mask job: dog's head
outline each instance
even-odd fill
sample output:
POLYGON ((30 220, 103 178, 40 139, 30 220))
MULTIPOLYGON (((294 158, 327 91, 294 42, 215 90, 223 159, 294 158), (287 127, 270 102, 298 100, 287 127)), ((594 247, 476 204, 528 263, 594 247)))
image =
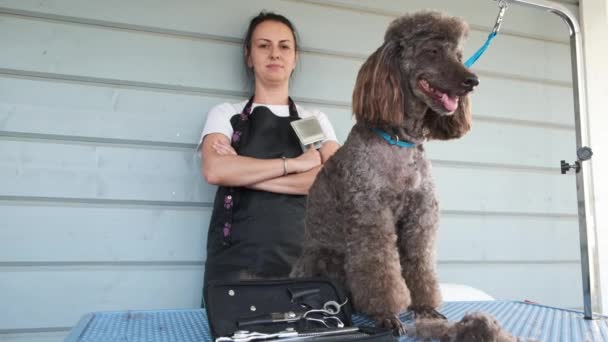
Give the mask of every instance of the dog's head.
POLYGON ((367 60, 359 71, 353 95, 353 110, 358 121, 374 126, 406 127, 409 119, 419 118, 424 124, 422 129, 426 138, 448 139, 458 137, 470 130, 471 120, 468 95, 479 82, 477 76, 464 66, 462 60, 462 44, 468 32, 468 26, 462 19, 435 12, 426 11, 400 17, 392 22, 386 32, 384 42, 367 60))

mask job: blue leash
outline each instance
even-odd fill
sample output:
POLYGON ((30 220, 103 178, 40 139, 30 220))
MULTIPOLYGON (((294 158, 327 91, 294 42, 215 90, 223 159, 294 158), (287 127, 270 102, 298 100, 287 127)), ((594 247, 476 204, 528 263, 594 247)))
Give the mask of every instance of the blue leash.
POLYGON ((464 64, 469 69, 481 56, 488 48, 491 42, 497 35, 503 20, 504 14, 508 6, 506 0, 499 0, 499 12, 497 17, 496 22, 491 33, 489 34, 487 39, 483 46, 478 49, 464 64))
POLYGON ((470 68, 481 56, 488 48, 492 40, 496 37, 497 33, 498 32, 494 31, 489 34, 487 39, 483 46, 478 49, 464 64, 467 68, 470 68))

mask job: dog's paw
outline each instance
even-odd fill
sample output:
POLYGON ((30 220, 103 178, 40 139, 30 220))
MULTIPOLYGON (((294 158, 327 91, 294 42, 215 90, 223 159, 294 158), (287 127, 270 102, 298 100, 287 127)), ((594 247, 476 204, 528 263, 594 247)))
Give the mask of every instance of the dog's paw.
POLYGON ((414 313, 415 319, 436 319, 447 320, 447 319, 444 315, 439 312, 434 308, 427 306, 413 306, 409 308, 414 313))
POLYGON ((404 326, 397 316, 384 316, 376 318, 376 322, 378 323, 378 326, 389 329, 393 330, 393 334, 397 336, 401 336, 406 334, 406 330, 404 326))

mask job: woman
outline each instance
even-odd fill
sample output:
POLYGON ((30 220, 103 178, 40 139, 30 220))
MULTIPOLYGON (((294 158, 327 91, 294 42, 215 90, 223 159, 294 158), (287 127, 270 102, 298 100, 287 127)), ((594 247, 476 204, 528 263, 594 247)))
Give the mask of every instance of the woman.
POLYGON ((294 28, 290 21, 281 15, 263 12, 251 20, 244 42, 244 58, 248 71, 254 75, 254 95, 247 101, 234 104, 225 103, 215 107, 209 112, 199 147, 202 152, 202 174, 208 183, 218 185, 208 236, 205 284, 210 280, 223 279, 238 279, 254 277, 286 277, 301 250, 306 194, 322 165, 339 147, 332 127, 324 114, 317 111, 308 111, 295 104, 288 95, 290 78, 298 60, 298 44, 294 28), (290 125, 290 121, 313 115, 317 117, 327 137, 320 149, 310 148, 304 153, 298 139, 290 125))

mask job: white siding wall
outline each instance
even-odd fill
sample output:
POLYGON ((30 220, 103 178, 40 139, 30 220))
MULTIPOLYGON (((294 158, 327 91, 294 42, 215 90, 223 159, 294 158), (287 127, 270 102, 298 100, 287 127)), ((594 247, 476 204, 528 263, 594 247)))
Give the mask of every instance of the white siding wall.
MULTIPOLYGON (((301 1, 279 0, 240 1, 154 0, 0 0, 0 308, 0 341, 58 341, 85 312, 103 310, 181 308, 197 307, 200 303, 207 228, 214 188, 206 185, 199 174, 199 159, 193 152, 208 110, 216 103, 243 99, 240 40, 249 18, 263 8, 287 15, 299 28, 303 48, 299 70, 291 91, 298 103, 326 111, 342 142, 351 128, 350 96, 359 65, 380 43, 387 23, 402 12, 435 7, 466 18, 473 28, 467 47, 467 56, 483 43, 497 13, 496 2, 488 0, 449 1, 433 0, 392 1, 362 0, 301 1)), ((526 299, 568 308, 581 306, 575 184, 573 177, 559 175, 559 159, 572 159, 575 147, 567 27, 553 15, 513 6, 507 12, 503 32, 475 67, 482 81, 474 96, 474 131, 459 141, 428 144, 443 210, 438 252, 441 281, 473 285, 500 299, 526 299)))

